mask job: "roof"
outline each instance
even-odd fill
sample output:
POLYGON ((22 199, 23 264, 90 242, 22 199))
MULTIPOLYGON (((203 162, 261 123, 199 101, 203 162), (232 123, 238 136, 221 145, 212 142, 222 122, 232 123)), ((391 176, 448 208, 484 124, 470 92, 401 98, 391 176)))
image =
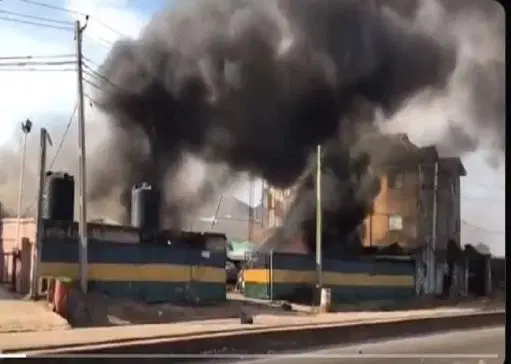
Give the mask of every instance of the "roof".
POLYGON ((466 176, 467 173, 460 157, 441 157, 437 148, 435 145, 420 147, 410 141, 406 133, 402 133, 378 135, 369 138, 371 148, 377 148, 383 151, 379 154, 385 157, 384 164, 391 165, 398 163, 404 166, 408 164, 413 165, 437 161, 440 163, 440 166, 455 172, 460 176, 466 176))
POLYGON ((448 157, 446 158, 440 158, 440 163, 443 167, 448 169, 452 171, 456 171, 459 176, 466 176, 467 172, 461 160, 461 158, 457 157, 448 157))
POLYGON ((477 249, 477 248, 470 244, 465 244, 464 249, 465 254, 466 254, 473 257, 482 257, 491 256, 491 254, 486 252, 482 252, 477 249))
POLYGON ((246 256, 257 249, 257 247, 255 244, 248 241, 230 241, 227 246, 227 257, 232 260, 244 260, 248 257, 246 256))

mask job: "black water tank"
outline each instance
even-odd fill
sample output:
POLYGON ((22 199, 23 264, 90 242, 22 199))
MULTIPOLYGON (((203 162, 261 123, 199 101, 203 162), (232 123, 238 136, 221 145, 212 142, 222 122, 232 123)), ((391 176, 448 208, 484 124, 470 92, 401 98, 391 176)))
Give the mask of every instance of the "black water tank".
POLYGON ((64 172, 55 172, 47 171, 45 178, 43 208, 43 218, 58 221, 74 221, 74 177, 64 172))
POLYGON ((160 192, 147 183, 133 186, 132 190, 131 211, 131 224, 136 227, 145 230, 150 230, 154 231, 159 230, 160 224, 160 192))

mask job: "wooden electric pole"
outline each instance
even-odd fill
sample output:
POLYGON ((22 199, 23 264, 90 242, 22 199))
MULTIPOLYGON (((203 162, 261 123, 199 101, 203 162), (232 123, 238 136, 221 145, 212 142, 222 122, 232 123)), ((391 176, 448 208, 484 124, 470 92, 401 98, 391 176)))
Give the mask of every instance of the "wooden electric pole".
POLYGON ((47 147, 48 143, 51 147, 52 142, 48 132, 45 128, 41 128, 40 135, 40 153, 39 170, 38 191, 38 195, 36 213, 36 240, 31 252, 30 279, 30 291, 29 295, 31 299, 37 299, 38 291, 38 284, 39 278, 38 273, 38 269, 40 254, 43 242, 43 203, 45 196, 44 188, 45 182, 47 147))
POLYGON ((79 202, 79 269, 80 285, 82 293, 87 293, 88 279, 88 240, 86 194, 86 157, 85 134, 85 119, 84 102, 83 79, 82 35, 87 26, 88 17, 87 16, 85 26, 81 26, 80 21, 76 21, 75 26, 76 58, 77 56, 77 82, 78 104, 78 130, 79 138, 78 142, 79 146, 79 202))
POLYGON ((316 176, 316 276, 317 282, 316 280, 317 289, 316 293, 317 297, 317 303, 319 306, 320 302, 321 292, 323 284, 322 273, 323 275, 322 260, 322 193, 322 177, 321 173, 322 171, 321 164, 322 166, 321 155, 321 145, 317 145, 317 158, 316 165, 317 163, 316 176))

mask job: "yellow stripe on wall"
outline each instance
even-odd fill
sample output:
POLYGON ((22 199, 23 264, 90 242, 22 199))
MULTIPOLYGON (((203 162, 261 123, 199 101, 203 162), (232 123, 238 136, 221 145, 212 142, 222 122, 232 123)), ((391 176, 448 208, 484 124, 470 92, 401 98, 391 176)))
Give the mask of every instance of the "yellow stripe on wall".
MULTIPOLYGON (((373 275, 361 273, 349 273, 323 272, 323 283, 326 285, 349 286, 383 286, 406 287, 415 287, 415 277, 412 275, 373 275)), ((273 270, 273 283, 305 284, 312 284, 316 282, 316 272, 312 271, 275 270, 273 270)), ((244 271, 244 278, 245 282, 256 283, 270 283, 270 275, 269 270, 263 269, 251 269, 244 271)))
MULTIPOLYGON (((226 281, 226 271, 222 268, 218 268, 199 266, 171 265, 167 264, 149 264, 143 265, 127 264, 91 263, 88 267, 89 280, 102 281, 110 281, 121 282, 125 281, 140 282, 185 282, 192 281, 218 283, 226 281)), ((78 278, 79 274, 79 267, 77 263, 55 263, 41 262, 38 271, 39 276, 78 278)))

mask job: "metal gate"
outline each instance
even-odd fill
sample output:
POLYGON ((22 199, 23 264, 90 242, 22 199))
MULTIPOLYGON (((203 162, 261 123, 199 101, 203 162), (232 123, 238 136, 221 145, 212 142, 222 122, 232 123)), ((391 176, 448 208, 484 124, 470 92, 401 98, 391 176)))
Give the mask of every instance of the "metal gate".
POLYGON ((21 253, 17 248, 9 252, 0 252, 0 284, 4 284, 10 287, 13 292, 16 292, 16 288, 18 264, 21 259, 21 253))

